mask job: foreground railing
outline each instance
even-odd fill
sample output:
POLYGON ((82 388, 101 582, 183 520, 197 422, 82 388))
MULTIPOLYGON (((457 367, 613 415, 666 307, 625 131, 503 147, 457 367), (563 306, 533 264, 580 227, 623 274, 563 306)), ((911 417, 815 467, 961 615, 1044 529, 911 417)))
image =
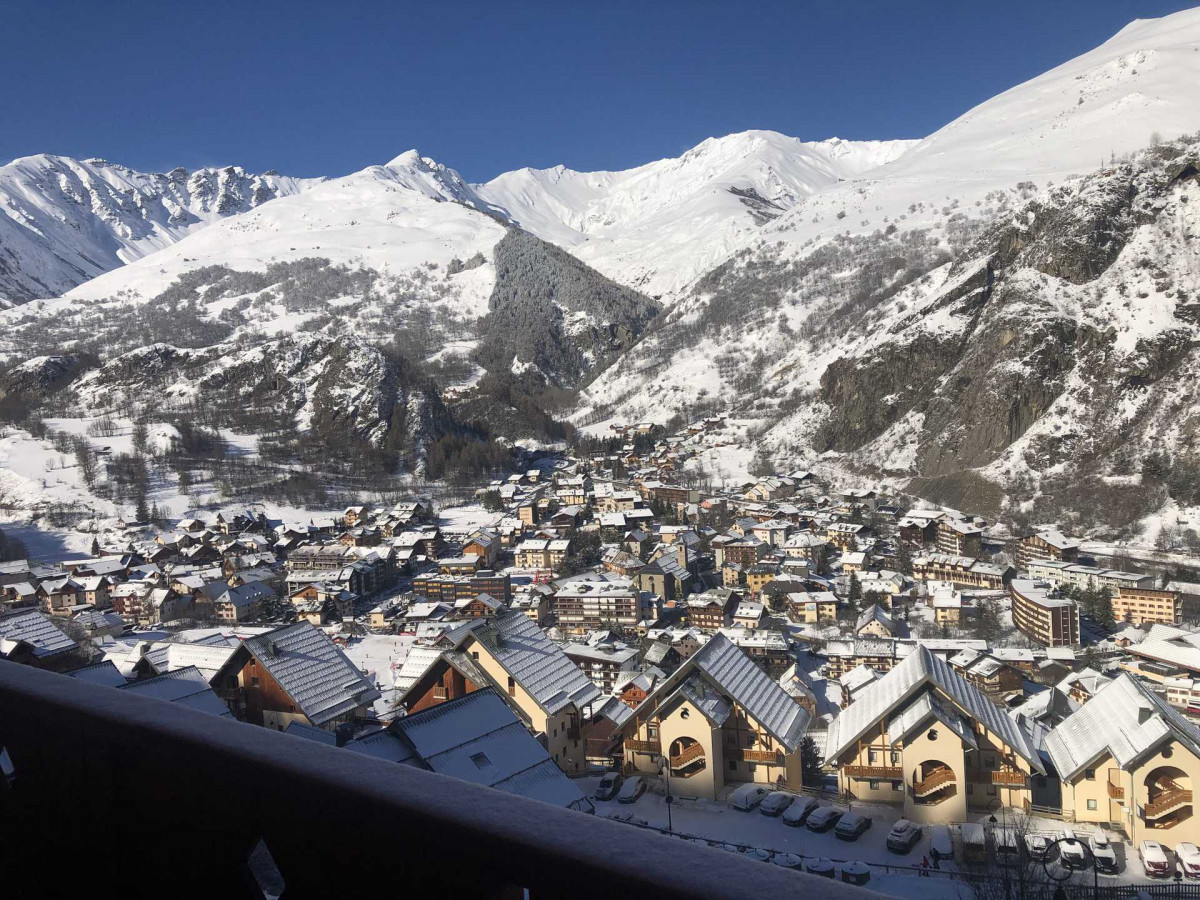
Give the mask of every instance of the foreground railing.
POLYGON ((248 858, 262 840, 292 897, 376 895, 381 888, 395 895, 473 897, 550 897, 652 896, 656 897, 791 896, 811 892, 850 898, 872 896, 866 890, 809 876, 484 787, 71 678, 0 661, 0 744, 7 749, 15 772, 10 784, 0 777, 0 863, 6 896, 94 896, 98 883, 115 887, 125 896, 261 897, 248 858), (69 849, 63 839, 89 845, 69 849))

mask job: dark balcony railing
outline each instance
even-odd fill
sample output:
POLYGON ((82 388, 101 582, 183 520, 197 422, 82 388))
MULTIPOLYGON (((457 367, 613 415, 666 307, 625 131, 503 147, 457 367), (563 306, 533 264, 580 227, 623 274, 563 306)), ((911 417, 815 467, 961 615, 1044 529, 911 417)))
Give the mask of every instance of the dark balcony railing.
POLYGON ((14 772, 11 782, 0 776, 0 864, 7 896, 94 896, 98 879, 117 879, 125 897, 163 896, 262 897, 247 861, 261 839, 285 882, 284 897, 361 896, 383 889, 439 897, 520 897, 524 887, 531 898, 639 896, 669 897, 790 896, 807 892, 867 900, 866 890, 809 876, 485 787, 83 681, 0 661, 0 744, 9 752, 14 772), (100 865, 64 864, 62 834, 102 836, 122 833, 121 851, 100 865))

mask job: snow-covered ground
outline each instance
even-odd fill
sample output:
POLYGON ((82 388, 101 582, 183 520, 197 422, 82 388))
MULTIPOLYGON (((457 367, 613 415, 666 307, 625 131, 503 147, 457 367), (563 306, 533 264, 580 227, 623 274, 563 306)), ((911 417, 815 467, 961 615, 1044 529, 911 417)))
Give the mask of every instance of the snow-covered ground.
POLYGON ((346 656, 375 683, 383 696, 373 704, 375 715, 387 721, 394 715, 393 706, 400 697, 394 686, 395 676, 407 657, 416 639, 414 635, 376 635, 372 634, 350 640, 344 649, 346 656))

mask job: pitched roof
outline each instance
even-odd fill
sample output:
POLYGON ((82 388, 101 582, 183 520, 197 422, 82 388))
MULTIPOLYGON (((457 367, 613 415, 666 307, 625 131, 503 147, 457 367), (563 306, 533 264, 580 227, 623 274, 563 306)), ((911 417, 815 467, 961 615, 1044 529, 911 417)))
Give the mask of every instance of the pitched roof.
POLYGON ((667 679, 653 695, 668 691, 673 692, 687 681, 695 691, 695 684, 689 680, 692 673, 698 669, 720 691, 724 692, 754 720, 784 746, 789 753, 797 749, 811 720, 808 712, 725 635, 718 633, 687 659, 671 678, 667 679))
POLYGON ((382 695, 324 633, 307 622, 301 622, 249 638, 243 644, 291 698, 313 725, 321 725, 358 707, 371 704, 382 695))
POLYGON ((921 702, 921 694, 935 690, 948 699, 962 712, 983 725, 1039 772, 1044 771, 1038 755, 1021 728, 948 664, 923 645, 917 645, 907 657, 879 680, 864 690, 861 695, 835 718, 829 728, 826 749, 826 760, 834 760, 864 734, 878 724, 884 716, 894 719, 914 703, 921 702))
POLYGON ((477 622, 471 632, 474 638, 487 649, 501 666, 535 701, 550 716, 571 704, 581 707, 602 697, 599 689, 533 621, 519 611, 511 611, 497 616, 487 623, 477 622))
POLYGON ((150 678, 121 684, 118 689, 169 702, 178 703, 193 709, 221 717, 231 717, 230 710, 212 689, 204 675, 194 667, 188 667, 150 678))
POLYGON ((1200 756, 1200 729, 1128 673, 1124 673, 1101 689, 1084 705, 1053 729, 1046 738, 1045 747, 1061 778, 1066 782, 1107 753, 1124 770, 1169 738, 1174 738, 1189 748, 1193 754, 1200 756))
POLYGON ((0 655, 7 655, 19 641, 33 646, 33 656, 39 659, 75 650, 79 644, 58 628, 48 616, 35 610, 0 617, 0 655))
POLYGON ((557 766, 542 746, 515 716, 505 701, 493 690, 483 689, 396 720, 390 728, 411 746, 417 758, 433 771, 560 806, 572 806, 584 802, 580 791, 557 766))

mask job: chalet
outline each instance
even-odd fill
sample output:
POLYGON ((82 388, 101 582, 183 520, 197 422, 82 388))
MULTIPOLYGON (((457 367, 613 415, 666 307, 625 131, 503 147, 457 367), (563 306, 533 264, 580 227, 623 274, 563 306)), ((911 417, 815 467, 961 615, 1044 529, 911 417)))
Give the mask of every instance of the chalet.
POLYGON ((585 746, 581 738, 582 724, 602 698, 601 692, 542 631, 522 613, 509 611, 492 619, 471 621, 445 633, 439 641, 440 654, 400 698, 410 715, 487 687, 493 687, 535 737, 540 735, 550 756, 567 775, 585 771, 585 746))
POLYGON ((637 671, 639 652, 637 648, 624 646, 617 647, 610 644, 592 645, 588 643, 572 642, 563 645, 563 651, 596 686, 606 694, 612 694, 617 685, 631 679, 637 671))
POLYGON ((947 659, 950 666, 983 694, 997 704, 1005 703, 1009 697, 1022 694, 1024 680, 1021 672, 990 655, 976 650, 965 649, 947 659))
POLYGON ((642 671, 630 677, 626 675, 618 678, 614 684, 612 693, 631 709, 636 709, 645 699, 658 683, 667 677, 666 672, 651 664, 642 671))
POLYGON ((1023 729, 950 666, 924 646, 919 646, 901 663, 865 690, 830 724, 826 745, 826 763, 837 766, 839 791, 859 801, 891 804, 902 808, 903 817, 915 822, 935 825, 966 821, 970 810, 986 811, 998 805, 1021 808, 1031 797, 1031 775, 1046 775, 1039 753, 1023 729))
POLYGON ((515 565, 520 568, 529 569, 551 569, 549 547, 550 541, 546 539, 530 539, 521 543, 516 549, 514 556, 515 565))
POLYGON ((855 627, 855 634, 864 637, 890 638, 896 636, 897 628, 891 617, 877 604, 873 604, 859 615, 855 627))
POLYGON ((1130 674, 1124 674, 1101 688, 1092 699, 1050 731, 1043 745, 1062 783, 1061 801, 1064 815, 1070 815, 1072 821, 1108 826, 1127 833, 1134 846, 1147 838, 1170 846, 1200 841, 1200 819, 1193 814, 1193 786, 1200 775, 1200 729, 1130 674))
POLYGON ((909 547, 917 549, 921 549, 936 545, 938 534, 938 523, 943 514, 939 513, 923 514, 918 511, 914 511, 901 518, 898 523, 898 540, 909 547))
POLYGON ((731 623, 734 628, 757 629, 762 625, 766 617, 766 608, 761 602, 744 600, 737 604, 731 618, 731 623))
POLYGON ((69 615, 70 608, 83 603, 84 589, 75 579, 68 575, 62 575, 57 577, 44 579, 38 585, 36 591, 39 605, 43 611, 51 614, 64 616, 69 615))
POLYGON ((838 598, 832 592, 824 591, 815 592, 791 592, 786 595, 789 619, 798 624, 820 624, 833 623, 837 621, 838 598))
POLYGON ((760 480, 746 490, 743 495, 746 500, 762 502, 770 502, 785 499, 794 495, 795 491, 795 483, 792 479, 785 477, 768 477, 760 480))
POLYGON ((1066 694, 1078 704, 1082 705, 1092 699, 1099 691, 1113 680, 1088 666, 1079 671, 1070 673, 1056 685, 1056 689, 1066 694))
POLYGON ((480 560, 481 564, 489 568, 494 564, 499 553, 500 545, 500 539, 494 532, 485 529, 475 532, 462 547, 462 555, 467 556, 474 555, 480 560))
POLYGON ((329 731, 344 723, 362 722, 368 718, 372 704, 382 696, 375 687, 322 631, 305 621, 246 638, 209 682, 239 720, 283 731, 293 720, 329 731))
POLYGON ((621 727, 626 770, 638 773, 658 773, 665 757, 670 772, 673 794, 715 800, 730 783, 756 782, 768 785, 785 784, 797 789, 802 783, 801 746, 811 715, 724 635, 718 634, 679 666, 673 674, 659 682, 621 727))
POLYGON ((482 593, 473 597, 464 597, 455 601, 449 617, 455 620, 486 618, 492 617, 503 611, 505 607, 499 600, 486 593, 482 593))
POLYGON ((779 677, 778 682, 787 694, 808 712, 810 719, 817 716, 817 700, 816 695, 801 669, 793 662, 779 677))
POLYGON ((369 508, 365 506, 360 505, 347 507, 342 514, 342 523, 348 528, 354 528, 366 522, 369 514, 369 508))
POLYGON ((819 652, 826 659, 831 679, 837 679, 847 672, 861 665, 867 665, 882 673, 888 672, 896 665, 900 658, 895 640, 875 638, 859 638, 847 640, 829 640, 819 652))
POLYGON ((298 617, 314 625, 319 625, 329 622, 340 622, 353 614, 356 595, 334 582, 314 582, 305 585, 289 594, 288 599, 296 610, 298 617))
POLYGON ((826 528, 826 537, 829 543, 835 546, 842 551, 852 550, 858 547, 865 539, 869 532, 865 525, 851 522, 833 522, 826 528))
POLYGON ((744 574, 745 582, 748 589, 753 595, 758 595, 777 578, 778 568, 776 564, 764 561, 757 563, 746 568, 744 574))
POLYGON ((687 601, 687 614, 689 624, 706 632, 715 632, 730 625, 733 611, 741 601, 742 593, 727 589, 714 589, 701 594, 691 596, 687 601))
POLYGON ((771 677, 776 678, 795 661, 789 641, 781 631, 770 629, 738 627, 727 628, 718 633, 731 641, 757 665, 771 677))
POLYGON ((87 654, 78 642, 70 637, 51 618, 36 610, 28 610, 0 617, 0 659, 53 671, 62 672, 75 668, 87 660, 87 654))
POLYGON ((260 583, 253 583, 237 587, 231 587, 216 597, 213 606, 213 612, 219 621, 226 624, 234 624, 257 618, 262 614, 263 603, 275 598, 275 591, 260 583))
POLYGON ((405 608, 405 602, 403 597, 390 597, 371 609, 369 613, 369 620, 371 628, 375 630, 382 630, 389 629, 397 617, 403 613, 405 608))

